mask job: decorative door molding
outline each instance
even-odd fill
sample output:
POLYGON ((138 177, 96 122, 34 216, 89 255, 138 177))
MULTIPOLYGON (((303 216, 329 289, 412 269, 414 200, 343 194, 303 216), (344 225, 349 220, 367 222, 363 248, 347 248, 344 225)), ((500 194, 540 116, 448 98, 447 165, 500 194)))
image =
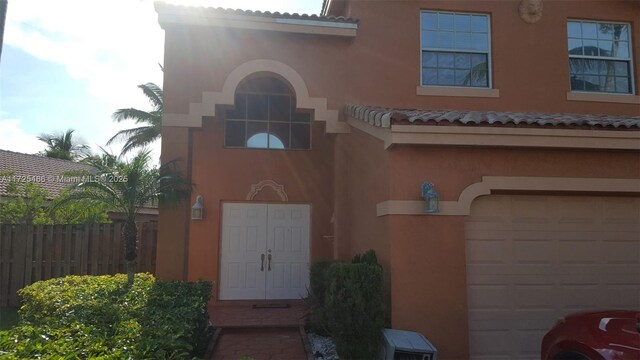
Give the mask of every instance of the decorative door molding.
POLYGON ((263 189, 263 188, 268 187, 273 189, 279 197, 281 201, 286 202, 288 201, 288 196, 284 189, 284 185, 278 183, 273 180, 263 180, 256 184, 252 184, 250 192, 246 195, 246 200, 250 201, 254 199, 263 189))

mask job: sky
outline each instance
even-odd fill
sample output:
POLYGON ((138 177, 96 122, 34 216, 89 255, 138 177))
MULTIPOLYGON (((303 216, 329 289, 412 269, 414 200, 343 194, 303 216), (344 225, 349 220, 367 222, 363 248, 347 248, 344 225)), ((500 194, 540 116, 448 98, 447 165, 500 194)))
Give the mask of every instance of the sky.
MULTIPOLYGON (((75 130, 74 135, 97 152, 101 146, 116 154, 120 153, 121 143, 106 148, 106 142, 119 130, 134 127, 134 122, 115 123, 110 116, 116 109, 133 107, 143 110, 151 110, 151 106, 136 85, 152 82, 162 86, 163 75, 158 64, 163 62, 164 31, 159 26, 152 0, 9 0, 2 53, 0 61, 0 149, 33 154, 43 150, 46 145, 37 139, 40 134, 58 133, 71 129, 75 130)), ((320 12, 322 0, 165 0, 165 2, 187 5, 315 14, 320 12)), ((152 146, 154 156, 159 157, 160 146, 158 142, 152 146)))

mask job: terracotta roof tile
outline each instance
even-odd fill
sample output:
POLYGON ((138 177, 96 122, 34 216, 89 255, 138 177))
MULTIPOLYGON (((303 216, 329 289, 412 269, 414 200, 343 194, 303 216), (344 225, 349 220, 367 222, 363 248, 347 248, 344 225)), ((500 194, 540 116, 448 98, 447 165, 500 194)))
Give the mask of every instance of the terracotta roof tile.
POLYGON ((253 16, 260 17, 284 19, 307 20, 357 24, 359 20, 351 18, 346 18, 342 16, 325 16, 313 14, 284 13, 265 11, 259 11, 236 9, 217 7, 201 7, 180 5, 170 4, 159 1, 155 3, 157 11, 162 9, 178 11, 193 11, 195 10, 208 12, 209 14, 233 16, 253 16))
POLYGON ((392 125, 410 124, 417 125, 458 125, 475 126, 546 127, 581 128, 592 128, 626 130, 640 130, 640 116, 597 115, 587 114, 570 114, 558 113, 554 114, 527 112, 463 111, 418 109, 399 109, 350 104, 345 109, 348 116, 367 122, 371 125, 388 128, 392 125))
MULTIPOLYGON (((84 171, 91 172, 95 169, 88 165, 65 160, 56 159, 40 156, 20 153, 4 150, 0 150, 0 173, 4 173, 10 171, 14 172, 16 181, 23 181, 34 180, 49 192, 50 198, 56 197, 64 189, 72 185, 69 182, 61 181, 60 177, 69 172, 76 171, 84 171)), ((11 179, 0 175, 0 196, 7 195, 7 181, 11 179)))

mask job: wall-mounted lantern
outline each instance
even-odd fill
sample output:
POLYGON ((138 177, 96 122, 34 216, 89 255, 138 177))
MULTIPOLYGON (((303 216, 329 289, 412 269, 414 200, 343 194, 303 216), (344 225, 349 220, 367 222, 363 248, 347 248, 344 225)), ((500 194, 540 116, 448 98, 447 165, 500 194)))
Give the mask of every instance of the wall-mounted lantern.
POLYGON ((192 205, 191 219, 195 220, 199 220, 203 219, 203 208, 204 210, 203 201, 203 197, 200 195, 198 195, 195 202, 193 206, 192 205))
POLYGON ((424 211, 427 213, 439 213, 439 195, 437 191, 436 192, 432 183, 426 181, 421 184, 422 193, 422 197, 425 202, 425 207, 424 211))

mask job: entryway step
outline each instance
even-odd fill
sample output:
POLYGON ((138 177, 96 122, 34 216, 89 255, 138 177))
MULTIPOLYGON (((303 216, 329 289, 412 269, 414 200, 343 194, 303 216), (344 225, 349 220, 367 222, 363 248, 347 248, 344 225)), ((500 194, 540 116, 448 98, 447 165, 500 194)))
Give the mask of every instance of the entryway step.
POLYGON ((287 307, 258 307, 254 307, 253 304, 238 306, 211 306, 209 309, 210 318, 214 327, 229 328, 245 328, 249 327, 256 328, 261 328, 298 327, 304 323, 304 317, 306 313, 306 306, 298 304, 287 304, 287 307))
POLYGON ((306 360, 307 356, 301 335, 298 327, 277 328, 223 328, 217 340, 211 360, 237 360, 243 357, 249 357, 256 360, 306 360))

